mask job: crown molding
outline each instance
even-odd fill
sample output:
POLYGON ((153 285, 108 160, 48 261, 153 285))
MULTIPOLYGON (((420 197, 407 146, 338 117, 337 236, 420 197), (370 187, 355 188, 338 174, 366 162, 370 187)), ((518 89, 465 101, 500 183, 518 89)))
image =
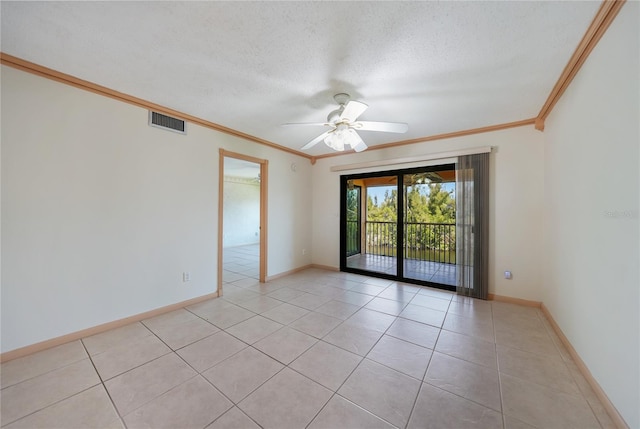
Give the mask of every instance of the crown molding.
POLYGON ((0 64, 81 89, 124 102, 130 104, 167 115, 217 131, 292 154, 306 158, 311 159, 310 155, 295 150, 206 120, 150 102, 146 100, 123 93, 114 90, 40 65, 19 58, 2 52, 0 52, 0 64))

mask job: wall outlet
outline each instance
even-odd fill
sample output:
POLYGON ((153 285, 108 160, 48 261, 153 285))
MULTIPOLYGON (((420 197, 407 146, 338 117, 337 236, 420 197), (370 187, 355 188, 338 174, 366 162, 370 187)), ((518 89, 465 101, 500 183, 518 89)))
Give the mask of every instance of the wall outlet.
POLYGON ((512 275, 511 271, 505 271, 504 274, 504 278, 507 279, 512 279, 512 275))
POLYGON ((302 255, 306 255, 306 249, 302 249, 302 255))
POLYGON ((183 282, 189 282, 190 280, 190 272, 183 272, 182 277, 183 282))

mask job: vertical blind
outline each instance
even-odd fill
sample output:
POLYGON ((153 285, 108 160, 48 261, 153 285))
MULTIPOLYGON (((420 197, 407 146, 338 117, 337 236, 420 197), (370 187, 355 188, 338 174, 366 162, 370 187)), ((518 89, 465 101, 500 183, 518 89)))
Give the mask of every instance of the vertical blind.
POLYGON ((489 220, 489 152, 471 155, 459 156, 456 165, 456 254, 457 276, 457 294, 486 300, 488 296, 488 256, 489 220))

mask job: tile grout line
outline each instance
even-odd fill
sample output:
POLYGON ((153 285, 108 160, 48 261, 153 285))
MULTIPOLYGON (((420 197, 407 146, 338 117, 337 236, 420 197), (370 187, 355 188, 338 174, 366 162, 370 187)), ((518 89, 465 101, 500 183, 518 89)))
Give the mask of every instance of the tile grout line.
MULTIPOLYGON (((15 420, 6 423, 2 423, 2 427, 5 427, 53 406, 54 406, 64 401, 74 397, 91 389, 102 384, 102 381, 89 355, 85 348, 86 357, 51 370, 27 379, 21 381, 10 386, 4 387, 1 389, 3 390, 16 386, 24 382, 29 381, 61 369, 66 368, 82 361, 88 359, 92 364, 100 382, 94 385, 88 387, 68 396, 55 401, 52 403, 31 412, 15 420)), ((80 341, 84 349, 84 344, 79 340, 76 341, 80 341)))
POLYGON ((491 303, 490 308, 491 320, 493 336, 493 346, 495 353, 497 376, 498 374, 498 386, 500 398, 501 418, 503 429, 506 429, 506 416, 505 411, 504 398, 502 386, 502 373, 500 370, 500 361, 498 356, 497 341, 496 329, 495 325, 494 308, 493 303, 491 303))
MULTIPOLYGON (((79 359, 72 362, 67 363, 61 366, 48 370, 44 372, 24 379, 14 383, 10 385, 0 387, 0 392, 4 390, 22 383, 28 381, 33 380, 38 377, 40 377, 55 371, 69 366, 77 363, 88 358, 88 353, 87 356, 79 359)), ((82 341, 79 339, 48 349, 44 350, 45 351, 54 349, 54 348, 70 344, 76 341, 82 341)), ((30 356, 28 355, 22 358, 30 356)))
MULTIPOLYGON (((242 410, 238 405, 243 400, 253 393, 257 389, 284 369, 282 368, 271 376, 267 380, 236 403, 216 386, 206 377, 202 373, 198 372, 197 376, 201 377, 203 379, 215 389, 219 393, 231 403, 232 405, 212 421, 208 423, 205 427, 206 428, 212 424, 223 416, 228 412, 235 407, 237 408, 245 415, 251 420, 260 426, 253 418, 242 410)), ((248 346, 230 356, 226 358, 222 361, 211 367, 204 370, 203 372, 205 372, 224 362, 250 347, 253 348, 250 344, 248 346)))
MULTIPOLYGON (((551 337, 550 332, 548 328, 541 319, 544 315, 536 309, 536 318, 543 326, 544 331, 549 339, 551 341, 558 356, 558 361, 562 362, 562 366, 568 373, 571 379, 577 387, 578 394, 570 393, 555 387, 532 380, 525 379, 517 375, 503 373, 499 369, 500 387, 502 393, 502 376, 505 375, 542 388, 550 390, 558 394, 565 395, 577 399, 581 399, 585 401, 593 417, 600 427, 604 427, 584 393, 580 387, 574 375, 568 367, 568 364, 563 357, 556 343, 551 337)), ((502 345, 501 347, 523 353, 529 354, 544 360, 550 357, 546 354, 540 354, 527 349, 520 348, 507 345, 502 345)), ((517 417, 508 415, 516 420, 522 420, 517 417)), ((496 354, 498 357, 497 348, 498 345, 496 341, 496 354)), ((507 416, 503 410, 503 416, 507 416)), ((525 422, 526 423, 531 425, 531 423, 525 422)), ((499 366, 499 357, 498 364, 499 366)), ((495 323, 494 328, 495 331, 495 323)))
MULTIPOLYGON (((140 367, 157 360, 161 358, 170 354, 174 354, 190 368, 196 373, 191 377, 161 393, 152 399, 142 404, 138 407, 130 411, 129 414, 130 414, 150 403, 169 392, 186 383, 198 377, 200 377, 206 381, 209 384, 218 392, 231 402, 232 406, 228 409, 223 412, 218 418, 223 415, 232 408, 237 405, 221 391, 206 378, 202 373, 209 370, 210 368, 205 369, 201 372, 195 368, 180 355, 177 351, 189 346, 190 345, 210 337, 220 332, 226 332, 212 323, 205 320, 207 322, 219 329, 219 331, 212 334, 206 336, 198 340, 179 348, 175 350, 170 346, 152 330, 142 321, 139 322, 144 325, 150 332, 164 344, 169 348, 170 352, 149 361, 141 365, 124 372, 112 378, 114 378, 132 370, 140 367)), ((242 349, 225 359, 223 361, 236 355, 247 348, 252 346, 250 345, 246 345, 248 346, 242 349)), ((122 416, 121 419, 126 428, 127 427, 122 416)), ((111 400, 111 396, 105 386, 104 386, 108 393, 111 400)), ((207 426, 214 422, 207 423, 207 426)), ((120 414, 116 407, 116 409, 119 415, 120 414)), ((200 317, 193 313, 196 317, 200 317)), ((187 307, 182 307, 185 309, 187 307)))
MULTIPOLYGON (((223 394, 227 399, 245 415, 261 427, 250 415, 246 413, 240 408, 239 404, 260 388, 269 381, 275 377, 282 372, 286 368, 298 374, 312 382, 330 391, 332 390, 323 385, 292 368, 289 365, 306 352, 322 340, 312 336, 301 331, 299 331, 294 328, 290 327, 290 328, 309 336, 317 340, 317 341, 306 349, 299 355, 288 364, 281 362, 257 348, 252 344, 248 344, 248 347, 226 358, 212 367, 207 370, 219 365, 228 360, 242 351, 247 349, 247 348, 251 348, 257 352, 262 354, 269 358, 277 362, 283 366, 276 372, 257 386, 236 403, 230 398, 226 395, 223 394)), ((323 406, 321 409, 324 409, 329 400, 337 393, 332 391, 332 395, 323 406)), ((210 381, 206 377, 202 376, 217 390, 218 390, 216 386, 210 381)), ((283 327, 274 332, 274 333, 279 331, 290 325, 283 325, 283 327)), ((317 413, 309 423, 310 424, 317 415, 317 413)), ((224 415, 227 411, 217 418, 218 419, 224 415)), ((260 341, 262 341, 258 339, 254 344, 260 341)), ((263 338, 263 339, 273 334, 273 333, 263 338)), ((239 337, 238 340, 244 342, 239 337)), ((228 334, 233 336, 232 334, 228 333, 228 334)))
MULTIPOLYGON (((314 344, 299 355, 291 362, 285 366, 298 374, 332 392, 332 394, 329 398, 312 418, 305 427, 308 427, 326 407, 333 397, 337 395, 346 400, 352 403, 352 402, 338 394, 338 392, 346 382, 362 363, 367 359, 366 356, 361 356, 343 348, 324 341, 321 337, 314 344), (304 374, 290 367, 289 365, 297 360, 301 356, 318 343, 321 342, 353 354, 361 358, 359 363, 353 368, 338 387, 334 390, 328 388, 317 381, 312 379, 304 374)), ((350 318, 366 306, 366 304, 358 306, 360 307, 346 319, 342 320, 340 324, 339 324, 325 335, 325 337, 342 325, 350 318)), ((371 351, 397 319, 399 317, 395 316, 395 320, 385 330, 380 337, 372 347, 367 354, 371 351)), ((390 424, 386 420, 370 411, 365 409, 354 403, 357 406, 362 409, 380 419, 390 424)))
POLYGON ((127 428, 126 424, 123 417, 117 407, 113 399, 111 394, 107 388, 105 382, 97 369, 97 368, 90 353, 88 351, 84 343, 83 339, 80 339, 80 342, 92 365, 97 376, 100 381, 99 385, 101 385, 108 397, 110 402, 118 417, 123 427, 127 428))
MULTIPOLYGON (((92 386, 90 386, 71 395, 60 399, 54 402, 43 407, 33 411, 17 419, 7 423, 2 423, 2 428, 8 426, 35 414, 39 412, 54 406, 67 400, 71 398, 75 397, 96 387, 102 385, 102 381, 92 386)), ((116 409, 119 419, 120 417, 116 409)))
MULTIPOLYGON (((171 354, 175 355, 196 373, 196 374, 180 383, 159 394, 150 400, 146 402, 131 410, 128 414, 130 414, 141 408, 165 394, 191 380, 202 375, 199 371, 191 366, 182 356, 177 353, 177 351, 194 343, 191 343, 175 350, 170 346, 152 330, 145 324, 143 319, 139 323, 144 326, 147 330, 168 348, 170 351, 152 359, 142 364, 129 369, 108 379, 110 380, 115 379, 115 378, 139 368, 149 363, 154 362, 162 358, 171 354)), ((99 377, 113 405, 121 419, 124 426, 127 427, 123 417, 115 405, 111 396, 107 388, 105 382, 109 380, 104 380, 103 381, 94 364, 94 368, 98 374, 99 377)), ((203 338, 197 341, 208 338, 217 333, 216 332, 203 338)), ((208 381, 205 377, 201 376, 206 380, 208 381)))
POLYGON ((446 318, 447 313, 448 315, 448 310, 447 310, 441 326, 438 331, 438 334, 434 343, 433 349, 426 367, 424 375, 422 380, 420 380, 420 387, 417 394, 413 404, 406 423, 405 428, 407 428, 410 422, 412 417, 415 410, 416 405, 424 384, 430 384, 425 381, 430 366, 433 359, 433 355, 435 354, 437 345, 441 335, 442 331, 442 327, 446 318))
MULTIPOLYGON (((502 404, 502 398, 501 387, 499 383, 499 387, 501 402, 501 409, 502 410, 498 411, 488 406, 466 397, 456 393, 451 392, 447 390, 423 380, 423 383, 428 385, 432 387, 443 391, 458 397, 462 399, 476 404, 484 408, 498 412, 502 416, 503 427, 504 425, 504 414, 502 404)), ((491 369, 491 368, 475 363, 465 359, 443 353, 456 359, 459 359, 465 362, 476 365, 486 368, 491 369)), ((438 336, 438 341, 440 336, 443 329, 442 327, 438 336)), ((499 379, 500 375, 500 371, 496 370, 499 379)), ((494 347, 497 345, 494 341, 494 347)), ((436 351, 434 346, 434 355, 436 351)), ((429 365, 430 365, 432 359, 431 357, 429 365)), ((496 353, 496 360, 497 358, 497 351, 496 353)), ((452 330, 447 332, 453 332, 452 330)), ((442 352, 437 351, 441 354, 442 352)), ((437 340, 436 345, 437 347, 437 340)), ((493 327, 493 321, 492 325, 493 327)), ((425 374, 426 377, 426 371, 425 374)), ((460 334, 463 335, 465 334, 460 334)), ((414 406, 415 408, 415 403, 414 406)), ((493 320, 493 316, 492 319, 493 320)))
MULTIPOLYGON (((400 317, 398 316, 394 316, 395 318, 393 322, 389 325, 378 339, 369 350, 365 356, 364 356, 358 364, 344 380, 336 391, 336 395, 340 389, 352 375, 362 364, 367 358, 367 357, 380 341, 386 334, 386 333, 390 328, 400 317)), ((414 403, 407 417, 407 423, 405 424, 405 428, 408 424, 420 391, 422 386, 422 380, 419 380, 420 384, 418 390, 416 394, 416 398, 414 399, 414 403)), ((402 372, 375 361, 371 359, 367 359, 370 361, 376 363, 406 376, 412 377, 402 372)), ((386 420, 370 411, 365 409, 365 410, 386 422, 387 421, 386 420)), ((425 375, 428 368, 429 362, 425 371, 425 375)), ((380 293, 384 292, 390 285, 382 291, 380 293)), ((429 363, 433 354, 433 349, 430 358, 429 363)), ((363 305, 361 308, 365 308, 363 305)), ((396 426, 393 423, 392 426, 396 426)), ((370 311, 375 311, 374 309, 370 311)), ((347 398, 343 398, 347 400, 347 398)), ((392 424, 388 422, 387 423, 392 424)), ((382 313, 385 314, 387 313, 382 313)))

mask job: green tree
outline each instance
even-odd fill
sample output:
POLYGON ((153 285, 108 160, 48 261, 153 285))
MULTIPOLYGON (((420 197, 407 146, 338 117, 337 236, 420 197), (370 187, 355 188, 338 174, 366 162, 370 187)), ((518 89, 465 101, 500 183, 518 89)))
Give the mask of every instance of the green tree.
POLYGON ((384 194, 384 198, 382 202, 378 202, 377 195, 372 198, 369 194, 367 197, 367 221, 388 222, 395 222, 397 219, 397 189, 387 189, 384 194))
POLYGON ((367 199, 367 221, 379 223, 372 225, 372 229, 367 231, 368 248, 375 249, 371 251, 376 254, 389 255, 395 255, 395 251, 397 239, 396 227, 397 215, 397 190, 389 187, 385 191, 383 201, 379 202, 377 196, 372 197, 368 192, 367 199))
POLYGON ((347 221, 358 221, 358 215, 360 192, 360 188, 347 189, 347 221))
POLYGON ((427 210, 429 214, 429 221, 433 223, 455 223, 455 197, 452 195, 453 191, 450 193, 443 189, 441 183, 432 183, 428 185, 429 189, 429 193, 427 201, 427 210))
POLYGON ((407 188, 406 197, 405 217, 408 223, 429 222, 428 201, 428 195, 422 192, 423 186, 411 186, 407 188))
POLYGON ((406 188, 405 205, 405 217, 407 222, 405 226, 406 256, 421 259, 426 251, 430 258, 446 258, 453 261, 452 254, 447 257, 444 254, 455 250, 455 228, 443 224, 455 224, 455 197, 453 193, 444 189, 441 183, 417 183, 406 188))
MULTIPOLYGON (((432 225, 436 224, 455 224, 455 192, 444 189, 441 183, 417 183, 406 187, 404 207, 406 223, 404 232, 407 249, 413 255, 427 251, 433 257, 441 252, 455 252, 455 228, 445 225, 432 225)), ((374 224, 368 234, 367 239, 378 254, 390 254, 391 249, 395 248, 396 238, 395 232, 397 216, 398 199, 397 190, 390 187, 384 192, 384 198, 380 203, 376 196, 367 195, 367 220, 371 222, 387 222, 383 224, 374 224)), ((449 260, 455 259, 450 255, 449 260)))

